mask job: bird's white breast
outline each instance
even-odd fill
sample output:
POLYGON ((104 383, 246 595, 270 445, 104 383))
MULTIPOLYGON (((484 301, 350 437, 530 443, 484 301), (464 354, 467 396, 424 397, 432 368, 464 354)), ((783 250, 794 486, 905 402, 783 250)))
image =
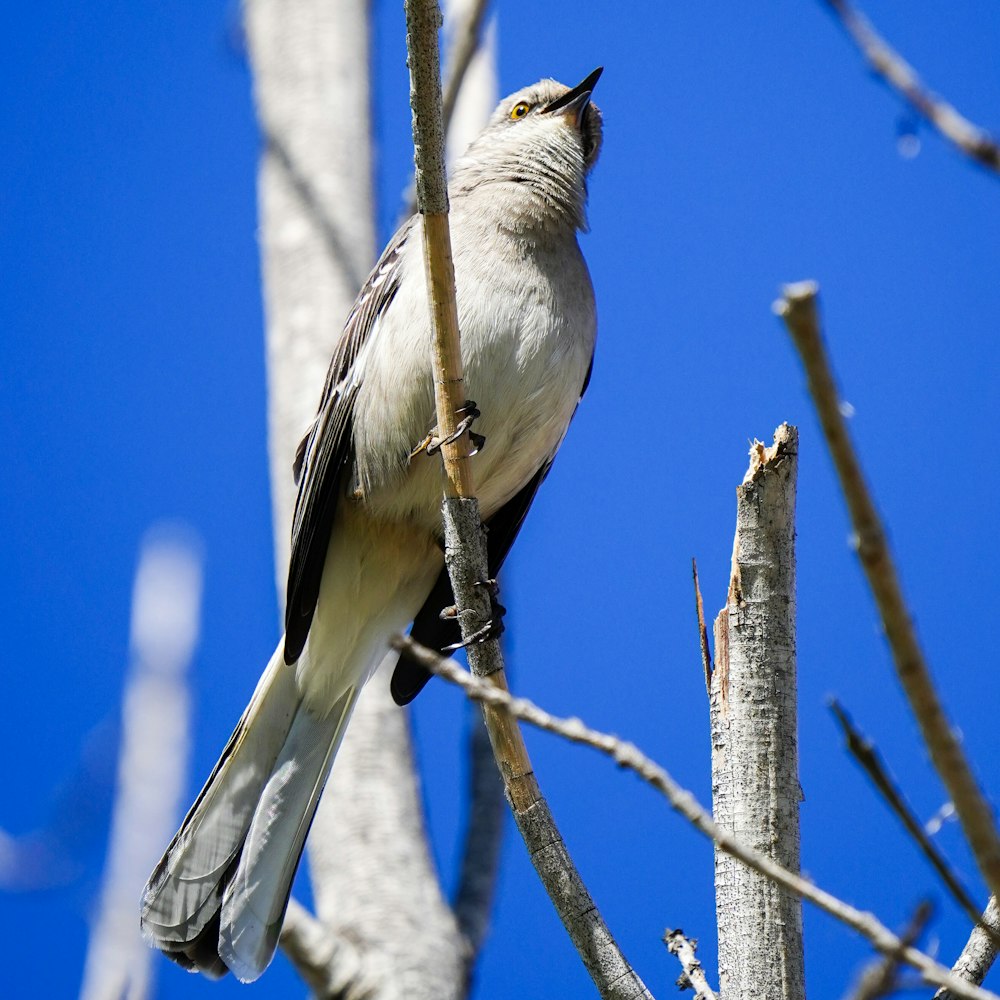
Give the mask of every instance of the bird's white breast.
MULTIPOLYGON (((544 245, 514 241, 487 220, 473 217, 474 205, 453 210, 452 236, 467 399, 474 399, 482 414, 474 429, 486 437, 486 446, 472 464, 483 517, 489 517, 528 481, 558 447, 576 407, 593 351, 596 325, 592 286, 573 231, 544 245)), ((409 454, 434 425, 429 313, 422 261, 422 235, 418 225, 406 243, 403 282, 358 360, 357 376, 361 384, 353 417, 361 502, 376 516, 419 521, 433 527, 439 520, 441 488, 440 458, 409 454)))

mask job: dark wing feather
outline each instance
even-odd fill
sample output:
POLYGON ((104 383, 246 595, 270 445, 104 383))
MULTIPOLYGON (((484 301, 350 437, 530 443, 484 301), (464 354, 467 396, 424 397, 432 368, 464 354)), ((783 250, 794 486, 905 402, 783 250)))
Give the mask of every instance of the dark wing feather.
MULTIPOLYGON (((487 557, 490 577, 496 578, 514 542, 537 492, 552 466, 554 456, 545 463, 525 486, 487 521, 487 557)), ((420 644, 443 653, 447 647, 461 641, 459 625, 452 619, 442 620, 440 614, 441 610, 455 604, 447 568, 443 568, 427 599, 415 618, 411 630, 411 637, 420 644)), ((390 690, 394 701, 401 706, 409 703, 417 696, 432 676, 424 667, 402 654, 398 660, 391 679, 390 690)), ((593 364, 591 359, 580 394, 581 400, 590 382, 593 364)))
POLYGON ((294 663, 304 648, 317 602, 337 505, 344 491, 345 480, 353 464, 352 418, 354 402, 359 388, 352 377, 352 370, 359 352, 398 291, 400 280, 399 253, 414 223, 411 219, 394 235, 360 293, 339 340, 329 369, 316 419, 296 451, 294 473, 299 487, 292 526, 291 551, 286 596, 284 661, 294 663))

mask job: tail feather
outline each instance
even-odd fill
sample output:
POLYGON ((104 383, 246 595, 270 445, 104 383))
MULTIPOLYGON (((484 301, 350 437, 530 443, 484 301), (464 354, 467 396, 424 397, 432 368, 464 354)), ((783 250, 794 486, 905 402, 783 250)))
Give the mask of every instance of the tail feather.
POLYGON ((360 689, 349 689, 326 715, 318 717, 301 705, 261 796, 234 875, 226 890, 222 907, 218 954, 240 981, 251 982, 261 975, 274 955, 298 862, 320 798, 360 689))
POLYGON ((279 644, 223 754, 149 881, 143 896, 140 921, 144 937, 181 964, 217 976, 226 972, 218 957, 219 914, 226 887, 237 870, 241 853, 264 790, 296 718, 300 701, 293 668, 284 664, 282 644, 279 644))

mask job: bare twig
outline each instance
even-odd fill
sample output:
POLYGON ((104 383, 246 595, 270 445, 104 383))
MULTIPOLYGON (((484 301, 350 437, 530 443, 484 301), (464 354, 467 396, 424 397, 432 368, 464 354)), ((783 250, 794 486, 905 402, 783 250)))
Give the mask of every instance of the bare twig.
POLYGON ((381 992, 381 982, 354 943, 310 915, 306 909, 293 898, 289 903, 280 935, 280 944, 286 956, 318 1000, 371 1000, 381 992))
MULTIPOLYGON (((445 5, 455 20, 445 68, 442 102, 442 126, 446 137, 450 134, 464 83, 476 53, 482 45, 482 28, 489 0, 453 0, 445 5)), ((403 195, 403 211, 400 222, 417 212, 416 180, 414 175, 403 195)))
POLYGON ((897 673, 935 767, 948 792, 982 876, 994 897, 1000 892, 1000 841, 991 807, 980 790, 939 697, 919 643, 903 594, 881 521, 870 494, 840 408, 837 388, 820 331, 816 304, 818 287, 813 281, 786 286, 774 309, 786 324, 802 360, 811 393, 851 517, 856 548, 874 598, 895 663, 897 673))
MULTIPOLYGON (((937 848, 914 813, 883 762, 877 748, 858 731, 850 717, 836 700, 831 700, 830 707, 844 733, 849 751, 868 776, 872 783, 933 867, 950 893, 974 924, 978 924, 980 920, 979 910, 946 859, 937 848)), ((987 928, 987 933, 993 933, 987 928)))
MULTIPOLYGON (((967 943, 960 956, 952 968, 952 972, 964 980, 977 985, 981 983, 997 957, 998 947, 982 925, 1000 929, 1000 907, 998 907, 996 897, 992 897, 978 925, 974 928, 967 943)), ((935 994, 934 1000, 954 1000, 956 994, 947 988, 943 988, 935 994)))
POLYGON ((996 173, 1000 173, 1000 146, 993 136, 964 117, 950 104, 927 89, 913 68, 879 36, 869 21, 846 0, 825 0, 826 5, 837 15, 842 24, 874 71, 892 88, 896 91, 945 138, 977 163, 996 173))
POLYGON ((860 911, 745 845, 715 823, 708 811, 661 766, 642 753, 634 744, 591 728, 578 718, 562 718, 551 715, 527 699, 513 696, 486 679, 474 676, 453 662, 401 635, 392 644, 437 675, 461 688, 468 697, 491 706, 529 724, 575 743, 592 747, 613 759, 618 766, 632 771, 664 796, 671 807, 710 840, 745 864, 807 900, 864 937, 880 952, 887 955, 899 955, 902 961, 918 970, 926 982, 950 986, 956 996, 976 1000, 1000 1000, 997 995, 971 985, 918 949, 907 945, 872 914, 860 911))
POLYGON ((696 559, 692 558, 693 583, 695 594, 696 613, 699 633, 699 641, 707 693, 711 694, 711 686, 712 664, 702 595, 700 586, 696 559))
POLYGON ((717 1000, 716 995, 709 985, 701 963, 696 957, 697 941, 686 937, 681 929, 672 930, 666 929, 663 939, 669 952, 678 958, 683 971, 676 984, 680 990, 694 989, 694 1000, 717 1000))
MULTIPOLYGON (((442 19, 436 0, 406 0, 407 46, 410 71, 418 208, 421 213, 433 337, 432 355, 438 434, 444 440, 455 436, 459 407, 465 402, 448 213, 437 33, 442 19)), ((515 817, 533 863, 589 973, 603 997, 649 997, 648 990, 624 958, 574 866, 539 789, 520 731, 510 714, 484 706, 484 719, 515 817)), ((446 557, 464 641, 490 618, 489 596, 481 583, 488 578, 485 547, 469 457, 469 437, 467 433, 442 448, 445 473, 443 515, 446 557)), ((506 690, 504 664, 497 639, 471 645, 468 661, 477 674, 490 677, 490 686, 506 690)))
MULTIPOLYGON (((884 955, 880 960, 869 964, 863 971, 856 986, 846 1000, 877 1000, 895 993, 899 985, 898 978, 900 955, 884 955)), ((911 946, 918 940, 933 912, 930 902, 922 901, 917 907, 908 925, 901 935, 901 941, 907 946, 911 946)))

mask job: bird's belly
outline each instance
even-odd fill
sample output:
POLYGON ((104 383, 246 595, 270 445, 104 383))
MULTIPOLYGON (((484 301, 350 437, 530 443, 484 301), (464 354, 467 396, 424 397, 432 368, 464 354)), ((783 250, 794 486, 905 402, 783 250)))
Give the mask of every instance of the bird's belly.
MULTIPOLYGON (((466 397, 475 401, 481 414, 472 428, 487 439, 484 447, 472 460, 473 476, 483 518, 488 518, 518 491, 555 452, 577 405, 592 350, 592 338, 573 336, 547 321, 544 334, 514 326, 508 330, 466 331, 463 342, 466 397)), ((416 371, 401 379, 398 367, 393 374, 401 405, 396 412, 408 413, 406 436, 399 436, 399 424, 374 434, 371 419, 362 432, 369 475, 359 475, 359 499, 372 514, 390 520, 407 520, 439 533, 442 484, 440 456, 410 453, 435 425, 430 372, 416 371)), ((373 372, 366 372, 366 389, 371 384, 373 372)))

